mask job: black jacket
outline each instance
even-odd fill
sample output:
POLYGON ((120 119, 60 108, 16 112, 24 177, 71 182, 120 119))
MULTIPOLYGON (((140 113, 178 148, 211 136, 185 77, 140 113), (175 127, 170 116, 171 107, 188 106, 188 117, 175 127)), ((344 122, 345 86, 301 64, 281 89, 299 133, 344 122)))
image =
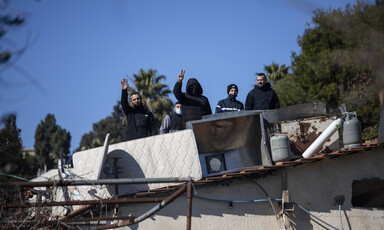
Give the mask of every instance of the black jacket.
POLYGON ((179 115, 174 112, 169 115, 166 116, 160 128, 160 134, 175 132, 181 130, 183 130, 185 125, 184 125, 182 117, 182 115, 179 115))
POLYGON ((245 104, 245 109, 248 110, 261 110, 276 109, 280 108, 279 100, 277 95, 275 91, 270 87, 270 83, 266 83, 262 88, 256 85, 255 88, 250 91, 247 96, 245 104))
POLYGON ((124 140, 126 141, 145 137, 149 136, 154 135, 154 118, 152 113, 143 107, 133 107, 129 106, 128 99, 128 95, 127 90, 122 90, 121 103, 123 110, 126 115, 127 119, 127 127, 124 140))
POLYGON ((207 115, 212 114, 211 108, 208 99, 202 95, 203 91, 202 87, 199 83, 194 77, 188 80, 186 88, 187 93, 182 93, 181 90, 182 86, 182 82, 176 82, 174 87, 173 92, 178 101, 182 104, 182 113, 184 122, 201 119, 203 115, 207 115), (198 86, 197 92, 193 96, 192 91, 191 84, 197 84, 198 86))
POLYGON ((225 112, 239 111, 244 109, 243 103, 242 103, 234 98, 226 97, 228 98, 219 101, 216 107, 215 114, 225 112))

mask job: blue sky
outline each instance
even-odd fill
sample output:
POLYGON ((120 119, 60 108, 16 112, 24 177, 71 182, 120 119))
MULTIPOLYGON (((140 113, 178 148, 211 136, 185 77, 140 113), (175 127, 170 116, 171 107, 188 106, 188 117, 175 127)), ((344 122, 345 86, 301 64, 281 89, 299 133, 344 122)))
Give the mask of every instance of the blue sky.
MULTIPOLYGON (((157 70, 158 74, 167 76, 165 83, 172 89, 181 68, 186 70, 186 80, 191 77, 197 78, 201 84, 213 110, 219 100, 226 97, 226 85, 234 83, 239 86, 238 100, 244 102, 247 94, 255 83, 255 72, 264 72, 264 65, 269 65, 273 62, 290 65, 292 52, 300 52, 297 42, 298 36, 303 34, 307 24, 311 21, 314 9, 320 8, 324 9, 342 7, 356 1, 338 0, 277 0, 273 1, 239 0, 196 0, 192 1, 176 0, 124 0, 107 1, 83 0, 47 1, 16 0, 10 2, 7 11, 26 16, 28 21, 22 27, 11 30, 1 42, 3 46, 19 49, 27 44, 27 50, 10 66, 0 68, 0 116, 13 112, 17 114, 17 126, 22 130, 21 135, 24 147, 33 149, 35 128, 48 113, 54 114, 57 120, 57 124, 72 133, 71 152, 79 146, 82 135, 92 130, 92 124, 111 114, 113 106, 120 99, 121 91, 120 82, 122 78, 139 72, 140 67, 145 70, 151 68, 157 70)), ((176 101, 172 94, 171 100, 176 101)))

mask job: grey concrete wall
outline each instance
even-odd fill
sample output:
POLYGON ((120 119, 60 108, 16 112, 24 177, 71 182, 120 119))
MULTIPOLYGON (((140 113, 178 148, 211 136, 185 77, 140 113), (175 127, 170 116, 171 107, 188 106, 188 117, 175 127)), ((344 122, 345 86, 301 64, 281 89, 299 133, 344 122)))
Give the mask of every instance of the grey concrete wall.
MULTIPOLYGON (((353 180, 369 179, 374 177, 384 179, 384 148, 374 150, 331 159, 327 159, 314 163, 309 163, 299 166, 287 168, 287 177, 290 200, 301 205, 323 220, 340 229, 339 211, 334 199, 337 195, 345 195, 345 201, 342 207, 342 218, 344 229, 384 229, 384 210, 371 208, 354 208, 351 203, 352 193, 352 184, 353 180)), ((216 202, 204 200, 194 197, 192 208, 192 229, 283 229, 283 221, 280 215, 278 221, 269 202, 255 203, 234 203, 231 208, 228 202, 216 202)), ((198 195, 211 198, 227 200, 252 200, 265 199, 266 197, 262 190, 250 179, 233 179, 221 184, 209 184, 196 188, 198 195)), ((187 200, 184 194, 155 215, 138 224, 128 227, 124 229, 186 229, 187 200)), ((281 198, 281 169, 269 175, 255 179, 266 191, 271 198, 281 198)), ((306 212, 296 207, 289 215, 292 226, 296 229, 325 229, 317 223, 306 212)), ((140 216, 156 204, 135 204, 120 207, 119 215, 129 215, 140 216)), ((277 202, 273 202, 278 213, 281 209, 277 202)))

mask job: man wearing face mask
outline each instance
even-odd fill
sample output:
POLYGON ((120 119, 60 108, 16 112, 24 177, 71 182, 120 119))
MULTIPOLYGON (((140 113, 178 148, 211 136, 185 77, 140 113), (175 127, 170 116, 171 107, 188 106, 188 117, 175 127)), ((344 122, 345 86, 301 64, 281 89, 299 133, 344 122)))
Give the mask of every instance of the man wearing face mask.
POLYGON ((122 88, 121 103, 123 110, 126 115, 127 119, 127 127, 124 139, 126 141, 150 136, 154 135, 154 118, 151 112, 144 108, 142 101, 141 95, 137 92, 133 93, 130 97, 133 107, 130 106, 128 102, 128 94, 127 90, 129 86, 126 78, 121 82, 122 88))
POLYGON ((174 132, 181 130, 185 129, 184 128, 182 117, 181 104, 180 102, 176 102, 174 108, 174 112, 169 115, 167 115, 163 121, 161 126, 160 129, 160 134, 162 134, 174 132))
POLYGON ((190 78, 187 83, 186 88, 186 93, 182 93, 181 88, 182 90, 182 82, 184 78, 185 71, 181 70, 180 74, 178 76, 178 80, 173 88, 173 92, 175 96, 182 106, 182 113, 184 125, 185 125, 185 122, 201 119, 202 116, 212 114, 210 104, 207 98, 202 95, 203 90, 199 82, 194 78, 190 78))
POLYGON ((216 107, 215 113, 230 112, 235 111, 239 111, 244 109, 244 104, 239 101, 236 100, 236 99, 238 92, 238 88, 236 84, 231 84, 227 86, 227 91, 228 97, 225 99, 219 101, 216 107))

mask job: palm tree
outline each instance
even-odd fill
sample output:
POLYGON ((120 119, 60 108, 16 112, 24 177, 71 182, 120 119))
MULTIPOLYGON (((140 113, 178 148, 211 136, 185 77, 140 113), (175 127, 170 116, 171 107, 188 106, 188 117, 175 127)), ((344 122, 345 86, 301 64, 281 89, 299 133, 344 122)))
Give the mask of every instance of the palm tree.
POLYGON ((138 75, 134 74, 131 80, 134 84, 135 87, 130 87, 128 91, 129 95, 136 91, 141 94, 144 106, 149 110, 154 113, 155 122, 155 126, 157 130, 158 130, 165 116, 169 114, 171 110, 173 104, 167 95, 171 92, 166 84, 161 84, 161 80, 165 80, 166 77, 164 75, 156 76, 157 72, 158 71, 150 69, 145 71, 141 68, 138 75))
POLYGON ((284 64, 280 66, 277 64, 273 62, 272 63, 270 66, 266 65, 265 64, 264 69, 269 77, 269 81, 270 80, 272 84, 277 84, 275 83, 288 75, 289 66, 285 66, 285 64, 284 64))

